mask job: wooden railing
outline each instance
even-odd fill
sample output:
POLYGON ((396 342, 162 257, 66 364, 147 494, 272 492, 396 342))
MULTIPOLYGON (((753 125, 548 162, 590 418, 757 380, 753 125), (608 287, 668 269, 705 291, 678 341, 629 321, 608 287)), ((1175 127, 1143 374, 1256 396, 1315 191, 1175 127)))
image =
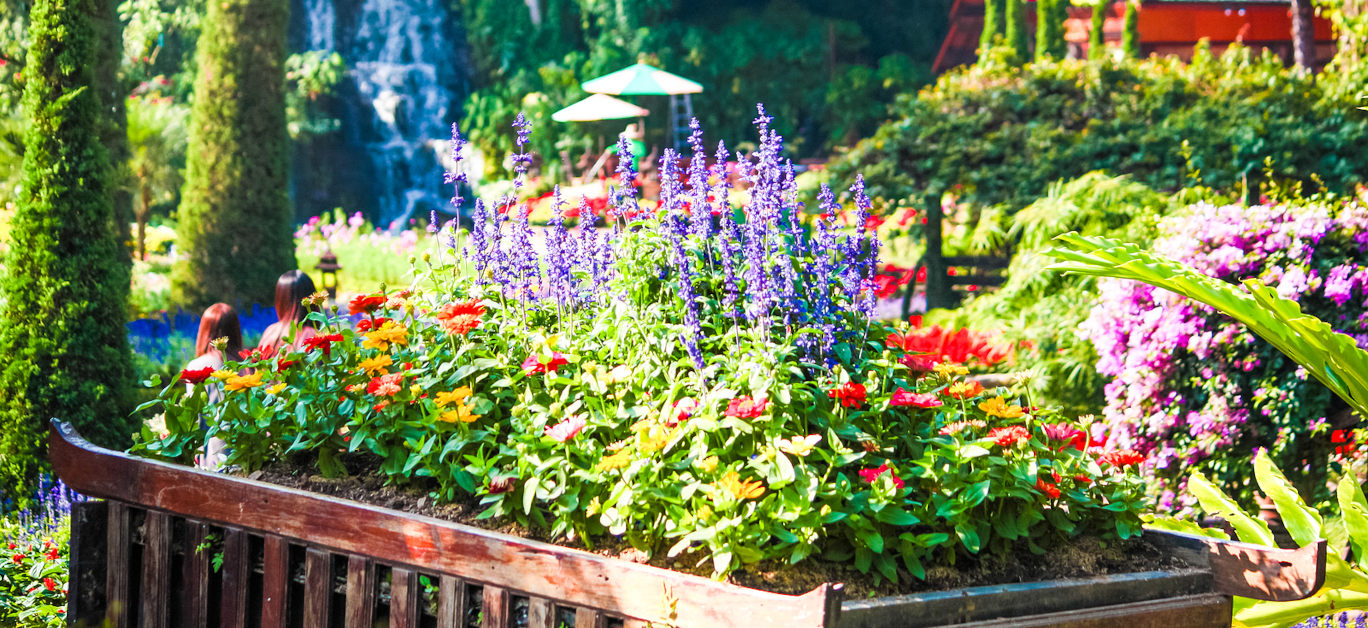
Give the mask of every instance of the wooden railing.
POLYGON ((944 256, 942 233, 944 219, 940 194, 928 194, 923 200, 925 223, 923 230, 926 246, 925 253, 914 269, 913 279, 906 288, 902 308, 903 319, 910 314, 911 300, 916 287, 915 270, 924 267, 926 271, 925 280, 926 310, 956 307, 962 299, 962 292, 956 288, 972 286, 978 288, 999 286, 1006 281, 1003 271, 1011 264, 1010 254, 979 256, 944 256))

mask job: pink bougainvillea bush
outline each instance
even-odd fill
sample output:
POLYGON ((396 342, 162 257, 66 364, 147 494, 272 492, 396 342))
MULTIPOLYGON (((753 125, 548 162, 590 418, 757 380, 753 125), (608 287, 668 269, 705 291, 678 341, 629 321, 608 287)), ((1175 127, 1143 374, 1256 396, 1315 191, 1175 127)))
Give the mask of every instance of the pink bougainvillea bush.
MULTIPOLYGON (((1113 444, 1148 454, 1144 470, 1154 480, 1164 508, 1177 508, 1175 488, 1193 469, 1201 469, 1239 495, 1250 496, 1248 460, 1257 448, 1268 448, 1279 468, 1307 470, 1312 478, 1324 473, 1328 456, 1345 446, 1343 434, 1333 443, 1332 431, 1351 423, 1342 404, 1329 391, 1261 339, 1211 308, 1144 284, 1122 280, 1100 280, 1101 304, 1084 325, 1100 356, 1098 370, 1114 378, 1106 387, 1105 424, 1113 444)), ((1326 321, 1368 349, 1368 210, 1361 198, 1331 203, 1262 205, 1253 207, 1198 204, 1168 220, 1156 252, 1230 282, 1255 277, 1301 305, 1303 311, 1326 321)))
MULTIPOLYGON (((685 565, 710 565, 718 575, 766 559, 795 563, 816 555, 891 579, 923 576, 925 567, 988 554, 1047 551, 1081 535, 1122 540, 1139 532, 1144 486, 1133 471, 1141 457, 1105 456, 1075 421, 1038 408, 1010 388, 986 390, 942 354, 924 368, 911 369, 900 331, 871 318, 879 244, 860 224, 842 232, 824 217, 803 225, 782 147, 762 111, 748 202, 732 221, 726 176, 709 176, 705 159, 694 159, 685 185, 672 150, 664 154, 659 208, 640 206, 627 188, 614 191, 609 225, 567 229, 558 216, 542 234, 529 229, 525 209, 508 199, 478 204, 472 229, 441 232, 449 253, 419 262, 410 288, 358 295, 335 313, 313 313, 314 335, 276 352, 250 352, 224 369, 182 372, 146 410, 163 412, 161 421, 143 430, 136 452, 190 463, 211 436, 226 442, 228 465, 247 471, 286 459, 336 477, 359 458, 393 485, 482 508, 481 518, 510 519, 558 538, 589 545, 614 536, 649 554, 675 556, 685 565)), ((866 217, 869 204, 857 183, 851 194, 856 215, 866 217)), ((823 190, 824 213, 836 214, 835 195, 823 190)))

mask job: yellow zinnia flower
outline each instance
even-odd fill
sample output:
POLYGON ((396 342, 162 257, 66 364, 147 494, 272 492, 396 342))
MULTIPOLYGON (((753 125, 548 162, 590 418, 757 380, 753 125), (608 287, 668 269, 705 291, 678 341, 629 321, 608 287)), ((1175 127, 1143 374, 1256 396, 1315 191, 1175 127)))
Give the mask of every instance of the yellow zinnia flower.
POLYGON ((382 374, 387 374, 385 367, 391 366, 393 362, 389 355, 381 355, 361 361, 358 366, 365 371, 368 375, 377 373, 382 374))
POLYGON ((729 471, 713 485, 719 490, 729 494, 739 500, 758 498, 764 494, 765 489, 761 481, 741 481, 738 473, 734 471, 729 471))
POLYGON ((387 350, 390 344, 407 345, 407 326, 388 320, 381 328, 371 331, 365 335, 365 341, 361 344, 365 348, 373 348, 381 350, 387 350))
POLYGON ((596 465, 596 469, 602 471, 621 468, 627 466, 631 461, 631 451, 624 449, 610 456, 605 457, 596 465))
POLYGON ((277 395, 281 392, 286 388, 286 384, 282 382, 274 385, 266 389, 266 392, 271 395, 277 395))
POLYGON ((639 432, 639 449, 644 453, 652 453, 665 447, 669 442, 671 435, 671 431, 661 425, 657 424, 639 432))
POLYGON ((469 423, 473 422, 482 416, 472 412, 473 405, 468 403, 463 403, 458 405, 452 410, 445 412, 439 415, 438 419, 445 422, 454 423, 469 423))
POLYGON ((809 455, 813 449, 822 439, 821 435, 814 434, 804 437, 795 437, 791 439, 780 439, 778 442, 778 448, 783 452, 802 457, 809 455))
POLYGON ((263 372, 259 370, 249 375, 243 376, 233 376, 228 379, 224 389, 230 392, 258 387, 262 385, 262 380, 263 372))
POLYGON ((706 472, 711 472, 715 470, 719 464, 719 460, 717 456, 709 456, 699 460, 695 464, 697 467, 706 472))
POLYGON ((989 399, 978 404, 979 409, 991 416, 1009 419, 1023 417, 1024 411, 1020 405, 1008 405, 1001 396, 989 399))
POLYGON ((438 407, 443 407, 454 404, 458 404, 462 402, 472 394, 472 389, 466 385, 450 392, 440 391, 436 394, 435 402, 438 407))
POLYGON ((236 372, 228 370, 215 370, 211 376, 216 379, 223 381, 237 376, 236 372))
POLYGON ((936 374, 947 377, 961 376, 969 374, 968 368, 961 365, 947 362, 942 362, 935 365, 933 369, 936 374))

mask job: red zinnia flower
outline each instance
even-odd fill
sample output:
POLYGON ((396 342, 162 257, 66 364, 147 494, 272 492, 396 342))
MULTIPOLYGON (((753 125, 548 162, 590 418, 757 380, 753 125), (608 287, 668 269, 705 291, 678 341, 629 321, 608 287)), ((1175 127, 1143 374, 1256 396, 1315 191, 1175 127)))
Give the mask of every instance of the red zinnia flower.
POLYGON ((1030 435, 1026 428, 1021 426, 1013 426, 1009 427, 992 428, 987 436, 993 438, 997 444, 1003 447, 1010 447, 1022 440, 1029 440, 1030 435))
POLYGON ((1059 447, 1062 448, 1072 446, 1080 451, 1086 451, 1088 436, 1082 431, 1068 424, 1047 424, 1043 426, 1043 430, 1049 439, 1059 441, 1068 441, 1059 447))
POLYGON ((330 355, 331 344, 335 342, 342 342, 344 339, 341 334, 333 334, 321 335, 312 336, 304 340, 303 345, 306 351, 316 350, 320 350, 326 355, 330 355))
POLYGON ((49 577, 43 578, 43 583, 45 587, 48 591, 56 591, 58 588, 56 581, 49 577))
POLYGON ((387 302, 387 298, 382 295, 357 295, 350 300, 349 305, 349 315, 366 314, 370 314, 387 302))
POLYGON ((1132 450, 1108 451, 1099 456, 1098 461, 1103 464, 1119 467, 1129 466, 1139 464, 1145 462, 1145 457, 1141 454, 1132 450))
POLYGON ((568 363, 566 359, 558 352, 553 352, 551 358, 546 362, 542 362, 540 356, 536 354, 529 355, 527 359, 521 364, 522 368, 527 375, 531 375, 541 373, 556 372, 558 367, 568 363))
POLYGON ((1078 483, 1086 485, 1091 483, 1092 479, 1082 474, 1078 474, 1072 477, 1078 483))
POLYGON ((866 400, 867 392, 865 386, 859 383, 849 382, 827 392, 830 398, 836 399, 841 406, 849 408, 857 408, 864 404, 866 400))
POLYGON ((672 416, 666 419, 666 425, 669 427, 674 427, 691 417, 694 412, 696 412, 700 405, 699 402, 691 397, 684 397, 674 403, 672 416))
POLYGON ((927 393, 914 393, 900 388, 893 393, 890 399, 890 405, 895 407, 902 406, 913 406, 921 408, 931 408, 943 406, 943 403, 935 394, 927 393))
POLYGON ((367 393, 374 395, 380 395, 391 396, 401 391, 403 374, 401 373, 395 373, 376 377, 371 380, 366 387, 367 393))
POLYGON ((449 304, 443 307, 435 317, 440 323, 444 330, 451 334, 464 335, 478 327, 481 321, 480 317, 486 312, 486 308, 477 300, 470 300, 462 302, 449 304))
POLYGON ((281 360, 278 364, 276 370, 278 372, 283 372, 290 367, 297 363, 297 360, 281 360))
POLYGON ((500 494, 512 491, 515 487, 515 478, 510 476, 504 476, 500 477, 492 477, 489 482, 488 491, 489 494, 500 494))
POLYGON ((25 559, 25 555, 21 553, 17 553, 11 556, 12 562, 18 563, 23 561, 25 559))
POLYGON ((1052 499, 1060 497, 1061 492, 1055 484, 1045 482, 1043 478, 1038 478, 1036 485, 1036 488, 1047 495, 1052 499))
POLYGON ((214 370, 212 367, 206 367, 196 370, 182 370, 179 376, 180 381, 190 384, 198 384, 204 382, 210 377, 214 370))
POLYGON ((58 547, 54 546, 46 553, 45 557, 50 560, 56 560, 60 558, 60 551, 58 547))
POLYGON ((724 415, 738 418, 747 419, 754 419, 761 416, 765 413, 770 401, 766 398, 755 399, 748 396, 742 396, 732 399, 729 403, 724 415))
POLYGON ((364 333, 368 332, 374 329, 379 329, 386 323, 390 321, 390 319, 383 317, 378 317, 374 319, 365 319, 358 321, 355 328, 357 332, 364 333))
POLYGON ((905 484, 902 479, 892 472, 892 469, 886 463, 878 467, 870 469, 863 469, 858 472, 859 476, 868 483, 873 484, 883 473, 888 473, 895 486, 900 489, 904 488, 905 484))

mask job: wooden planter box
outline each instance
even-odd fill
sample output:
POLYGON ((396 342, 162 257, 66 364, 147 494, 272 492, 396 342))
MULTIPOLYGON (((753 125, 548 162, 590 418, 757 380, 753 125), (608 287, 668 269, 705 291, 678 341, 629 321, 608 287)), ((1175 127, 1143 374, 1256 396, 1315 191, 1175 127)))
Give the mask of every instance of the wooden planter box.
POLYGON ((1309 596, 1324 582, 1325 542, 1299 550, 1280 550, 1167 533, 1146 533, 1193 565, 1186 569, 977 588, 843 602, 841 584, 828 584, 800 597, 769 593, 440 520, 253 481, 138 458, 90 445, 65 424, 52 422, 50 454, 57 473, 73 490, 105 501, 79 504, 73 511, 69 616, 75 626, 174 628, 322 627, 469 628, 597 628, 658 626, 823 628, 933 626, 950 624, 1103 627, 1123 619, 1129 628, 1145 626, 1228 626, 1233 594, 1284 601, 1309 596))

